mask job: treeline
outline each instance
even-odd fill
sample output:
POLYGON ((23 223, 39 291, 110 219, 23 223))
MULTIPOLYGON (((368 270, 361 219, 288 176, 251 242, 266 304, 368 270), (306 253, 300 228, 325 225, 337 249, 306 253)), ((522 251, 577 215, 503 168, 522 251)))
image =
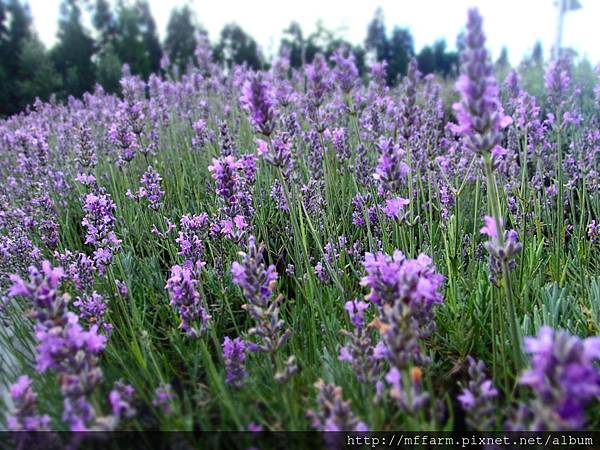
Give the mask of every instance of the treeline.
MULTIPOLYGON (((127 63, 131 72, 147 79, 150 73, 160 72, 166 61, 181 73, 193 57, 199 36, 207 35, 188 5, 172 9, 164 42, 160 41, 156 25, 147 0, 120 0, 115 4, 107 0, 63 0, 60 6, 56 44, 47 50, 34 29, 30 8, 25 0, 0 0, 0 115, 8 115, 20 111, 39 97, 45 101, 54 93, 58 99, 81 95, 99 83, 108 91, 113 92, 118 89, 123 64, 127 63), (92 23, 90 28, 83 23, 92 23)), ((378 9, 368 27, 363 45, 353 45, 319 24, 315 32, 305 36, 299 24, 293 22, 284 31, 279 51, 288 50, 292 67, 299 67, 320 52, 329 55, 342 44, 354 53, 359 70, 364 71, 367 56, 388 62, 388 83, 393 84, 399 76, 405 74, 409 59, 416 55, 420 70, 425 74, 435 72, 445 76, 456 74, 459 53, 447 50, 445 40, 423 48, 416 54, 411 33, 407 28, 394 27, 389 34, 386 29, 382 10, 378 9)), ((224 66, 244 63, 253 68, 263 68, 268 65, 256 41, 236 23, 224 25, 217 42, 211 43, 213 57, 224 66)))

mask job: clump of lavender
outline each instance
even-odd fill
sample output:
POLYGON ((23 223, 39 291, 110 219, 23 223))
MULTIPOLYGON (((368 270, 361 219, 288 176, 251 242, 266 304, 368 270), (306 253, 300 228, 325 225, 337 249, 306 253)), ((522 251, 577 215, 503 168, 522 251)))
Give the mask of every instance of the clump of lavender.
POLYGON ((417 90, 417 86, 420 74, 418 70, 416 57, 410 59, 407 70, 407 76, 404 85, 404 93, 400 103, 398 119, 398 128, 400 134, 407 144, 418 126, 418 117, 416 104, 417 90))
POLYGON ((314 384, 318 392, 316 400, 317 409, 308 411, 307 416, 311 421, 311 425, 313 429, 321 431, 335 432, 340 431, 350 431, 367 432, 368 428, 366 424, 356 417, 352 411, 350 401, 344 401, 342 395, 342 389, 334 384, 329 384, 320 379, 314 384))
POLYGON ((173 411, 172 403, 176 398, 176 396, 172 389, 171 384, 162 384, 156 388, 154 398, 152 402, 152 405, 160 409, 164 415, 170 415, 173 411))
POLYGON ((94 276, 97 271, 94 260, 81 252, 74 253, 69 250, 65 250, 64 253, 55 252, 54 257, 59 261, 60 265, 64 268, 66 276, 74 283, 77 289, 87 291, 91 290, 94 283, 94 276))
POLYGON ((269 84, 263 77, 262 73, 255 73, 245 82, 242 88, 242 95, 240 100, 244 108, 250 116, 251 123, 255 127, 256 131, 268 137, 273 132, 275 125, 273 102, 269 84))
POLYGON ((83 209, 86 214, 82 221, 82 225, 86 230, 86 234, 85 243, 95 247, 93 258, 96 266, 102 275, 106 268, 111 262, 115 252, 120 248, 121 241, 116 236, 114 229, 116 220, 115 215, 116 206, 109 194, 100 192, 101 193, 88 193, 84 200, 83 209))
POLYGON ((200 119, 195 122, 192 125, 195 134, 192 138, 192 147, 195 149, 202 149, 206 144, 209 140, 209 135, 207 129, 207 125, 206 120, 200 119))
POLYGON ((274 354, 286 341, 290 334, 290 329, 284 331, 285 324, 283 320, 279 318, 279 305, 283 298, 282 294, 273 299, 276 286, 277 273, 274 265, 265 266, 263 257, 264 245, 257 246, 254 236, 249 236, 247 251, 238 253, 242 258, 242 262, 233 262, 231 270, 233 282, 242 288, 247 302, 243 307, 248 312, 255 322, 255 326, 249 330, 248 335, 256 337, 258 342, 251 344, 251 349, 267 352, 274 354))
POLYGON ((323 134, 324 138, 330 141, 332 145, 335 152, 337 158, 342 164, 350 158, 350 148, 348 132, 347 128, 343 127, 339 127, 331 130, 329 128, 325 130, 323 134))
POLYGON ((359 73, 355 63, 355 58, 353 53, 343 46, 339 46, 334 53, 331 58, 335 64, 332 73, 334 79, 342 92, 342 93, 346 94, 350 93, 357 83, 359 73))
POLYGON ((113 389, 109 392, 109 402, 111 406, 112 415, 119 420, 124 418, 129 419, 135 416, 137 412, 132 404, 135 391, 133 387, 125 383, 121 380, 115 382, 113 389))
POLYGON ((202 259, 204 252, 204 239, 209 231, 210 225, 209 216, 205 213, 192 216, 188 214, 182 216, 180 220, 180 228, 178 236, 175 240, 179 247, 178 255, 184 257, 184 267, 193 270, 200 270, 203 264, 202 259))
POLYGON ((532 356, 530 368, 522 373, 519 382, 533 390, 534 398, 529 404, 529 410, 533 416, 533 421, 528 425, 531 431, 561 431, 582 429, 586 423, 585 407, 600 396, 600 374, 595 362, 600 358, 600 338, 596 337, 581 339, 562 330, 555 330, 546 326, 540 329, 536 337, 525 337, 524 342, 524 350, 532 356))
POLYGON ((90 294, 85 293, 81 296, 77 297, 73 305, 79 309, 79 314, 80 318, 85 320, 88 324, 95 325, 102 327, 105 331, 110 332, 112 329, 112 325, 106 322, 105 316, 108 306, 103 296, 94 291, 90 294))
POLYGON ((139 201, 143 198, 148 199, 150 209, 157 210, 163 205, 162 200, 165 194, 161 187, 162 176, 151 166, 148 166, 146 172, 141 176, 140 180, 141 186, 135 194, 130 191, 127 192, 127 196, 135 199, 139 201))
POLYGON ((516 267, 516 263, 515 259, 522 249, 522 245, 518 240, 518 236, 516 230, 510 230, 506 231, 502 243, 499 239, 496 220, 489 216, 484 216, 485 226, 480 229, 480 232, 489 236, 491 238, 484 245, 489 254, 488 271, 488 275, 490 282, 497 285, 502 274, 504 264, 510 272, 516 267))
POLYGON ((590 240, 592 243, 596 243, 600 242, 600 224, 597 223, 596 220, 593 220, 588 224, 587 229, 587 235, 590 240))
POLYGON ((223 341, 222 346, 223 355, 225 360, 226 372, 226 383, 236 388, 240 388, 243 384, 247 376, 245 365, 247 346, 246 342, 239 337, 235 338, 233 340, 226 336, 223 341))
POLYGON ((316 109, 323 104, 326 94, 330 91, 332 84, 331 74, 324 56, 320 53, 317 53, 313 59, 312 63, 305 66, 305 71, 308 83, 309 98, 311 109, 316 109))
POLYGON ((467 413, 466 422, 471 429, 478 431, 485 431, 489 430, 493 427, 495 420, 495 413, 496 407, 493 400, 498 396, 498 392, 494 387, 491 379, 488 378, 485 373, 485 364, 482 360, 477 361, 468 355, 469 368, 468 369, 469 381, 458 397, 458 399, 462 407, 467 413))
POLYGON ((429 358, 421 351, 421 340, 430 336, 435 326, 433 319, 433 306, 443 301, 442 295, 438 292, 443 282, 443 276, 437 273, 431 259, 426 254, 421 254, 415 259, 408 259, 397 249, 392 256, 380 252, 375 254, 366 253, 364 264, 367 274, 361 281, 361 285, 369 287, 370 291, 366 298, 378 306, 380 315, 377 325, 386 348, 386 356, 392 366, 401 369, 408 367, 412 363, 418 365, 428 364, 429 358))
POLYGON ((462 135, 465 145, 475 153, 485 154, 490 152, 494 155, 499 155, 505 151, 501 148, 502 136, 501 130, 512 122, 512 119, 504 114, 498 97, 499 91, 485 45, 485 38, 482 28, 482 18, 476 9, 471 9, 468 14, 467 33, 465 40, 465 47, 461 53, 461 74, 455 86, 461 94, 461 101, 453 105, 458 119, 458 125, 451 126, 452 130, 458 134, 462 135))
POLYGON ((60 268, 53 268, 48 261, 44 261, 40 270, 34 267, 29 268, 29 282, 15 275, 11 276, 12 285, 9 292, 10 296, 23 296, 32 302, 31 316, 36 320, 35 333, 38 344, 36 348, 37 358, 37 369, 41 374, 50 369, 55 370, 59 375, 64 402, 63 419, 69 424, 71 431, 84 431, 101 425, 92 405, 86 398, 102 380, 102 371, 97 365, 97 355, 105 348, 107 337, 98 334, 98 325, 92 325, 87 332, 80 326, 78 316, 67 309, 69 299, 67 295, 58 295, 57 291, 65 272, 60 268))
POLYGON ((50 417, 46 415, 38 415, 37 395, 31 387, 32 380, 27 375, 22 375, 17 380, 10 388, 10 397, 13 403, 12 413, 7 418, 7 425, 9 430, 14 431, 47 431, 49 428, 50 417))
POLYGON ((381 137, 376 145, 380 154, 375 173, 373 176, 378 184, 380 196, 389 193, 390 194, 400 193, 399 192, 409 171, 408 165, 402 160, 403 156, 403 152, 398 145, 394 143, 392 138, 381 137))
POLYGON ((389 396, 394 401, 400 410, 408 414, 413 415, 420 411, 426 405, 430 398, 428 392, 423 392, 422 383, 422 370, 418 367, 412 367, 409 372, 409 377, 408 384, 404 383, 402 373, 396 367, 392 367, 386 375, 385 380, 390 385, 389 396))
POLYGON ((77 129, 76 157, 79 173, 83 175, 90 175, 97 163, 96 144, 92 138, 90 129, 86 124, 81 124, 77 129))
POLYGON ((354 371, 359 382, 366 383, 373 383, 378 380, 382 367, 382 359, 383 357, 381 345, 375 345, 366 325, 364 315, 370 304, 363 301, 353 300, 345 303, 345 309, 348 313, 351 322, 354 328, 353 332, 341 330, 341 334, 345 336, 348 340, 347 344, 340 349, 339 360, 348 362, 354 371))
POLYGON ((231 219, 239 215, 249 218, 252 216, 254 209, 252 205, 252 194, 250 190, 249 181, 244 177, 246 176, 245 167, 241 161, 232 156, 226 156, 218 159, 214 159, 208 169, 216 183, 216 191, 221 199, 224 206, 221 211, 225 216, 231 219))
POLYGON ((258 155, 262 156, 264 160, 275 167, 280 168, 286 177, 290 177, 292 172, 293 165, 291 152, 292 144, 291 136, 286 132, 281 132, 276 135, 272 141, 271 145, 262 140, 257 140, 258 149, 257 150, 258 155))
POLYGON ((181 321, 180 328, 185 332, 188 337, 197 338, 204 334, 207 330, 210 317, 202 305, 201 297, 196 287, 198 282, 193 271, 188 268, 176 265, 171 268, 171 275, 167 282, 166 288, 169 294, 171 304, 175 306, 178 311, 181 321))

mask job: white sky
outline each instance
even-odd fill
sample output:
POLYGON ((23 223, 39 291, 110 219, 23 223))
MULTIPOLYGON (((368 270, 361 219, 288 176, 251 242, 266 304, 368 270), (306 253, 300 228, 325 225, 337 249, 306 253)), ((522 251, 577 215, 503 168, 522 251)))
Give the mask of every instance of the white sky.
MULTIPOLYGON (((409 27, 414 38, 417 52, 423 45, 432 44, 437 38, 445 38, 449 48, 454 48, 457 35, 465 25, 467 8, 477 5, 484 18, 484 28, 492 55, 497 58, 502 46, 507 46, 512 64, 517 63, 524 55, 529 54, 536 40, 541 40, 546 56, 553 45, 556 25, 556 9, 552 0, 286 0, 148 0, 162 39, 164 35, 171 7, 188 3, 196 13, 197 19, 208 30, 211 41, 218 39, 221 28, 228 22, 236 22, 257 40, 266 55, 272 55, 278 47, 282 31, 293 20, 299 22, 306 36, 315 30, 316 20, 322 20, 326 28, 339 31, 340 35, 354 43, 361 43, 365 36, 367 26, 377 7, 381 6, 384 12, 388 33, 394 25, 409 27)), ((598 30, 600 23, 600 0, 579 0, 584 8, 566 14, 562 46, 575 48, 580 55, 588 57, 593 64, 600 62, 600 48, 598 30)), ((29 0, 35 26, 42 40, 49 46, 55 41, 57 22, 60 0, 29 0)))

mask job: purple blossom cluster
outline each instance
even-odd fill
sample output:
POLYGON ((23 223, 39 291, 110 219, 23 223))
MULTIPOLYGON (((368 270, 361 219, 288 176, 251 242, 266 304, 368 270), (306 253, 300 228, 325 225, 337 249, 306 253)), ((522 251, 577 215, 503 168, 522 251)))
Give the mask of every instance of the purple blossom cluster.
POLYGON ((322 379, 315 383, 315 387, 318 391, 316 400, 317 406, 317 410, 308 410, 307 415, 311 422, 312 429, 331 432, 346 431, 368 432, 368 426, 354 415, 351 408, 351 402, 343 400, 341 388, 335 385, 326 383, 322 379))
POLYGON ((478 431, 486 431, 493 428, 495 417, 496 406, 494 401, 498 395, 498 391, 493 385, 492 380, 487 377, 485 373, 485 364, 482 360, 477 361, 469 355, 468 360, 469 365, 468 369, 469 381, 458 398, 459 402, 467 414, 466 423, 472 429, 478 431))
POLYGON ((108 193, 89 193, 84 197, 83 209, 86 214, 82 222, 82 226, 86 229, 85 244, 92 245, 95 249, 93 257, 96 266, 101 275, 104 273, 107 267, 112 261, 114 255, 120 247, 121 241, 117 237, 114 231, 116 220, 115 214, 116 206, 111 197, 108 193))
POLYGON ((283 299, 283 295, 275 296, 276 281, 278 277, 275 266, 271 265, 266 266, 264 259, 264 244, 257 245, 254 236, 249 236, 247 250, 239 253, 243 261, 233 263, 231 269, 233 282, 241 288, 247 302, 243 307, 254 320, 255 326, 248 331, 248 335, 256 338, 257 342, 253 342, 249 344, 251 350, 274 353, 285 343, 291 333, 289 329, 284 330, 285 322, 279 318, 279 306, 283 299))
POLYGON ((226 336, 222 343, 223 356, 225 361, 226 373, 226 383, 234 387, 238 388, 242 386, 247 376, 247 373, 245 369, 245 364, 247 348, 248 347, 245 341, 238 337, 233 340, 226 336))
POLYGON ((519 382, 533 391, 534 398, 528 405, 531 421, 527 426, 531 431, 564 430, 578 430, 583 428, 586 422, 585 407, 600 395, 600 373, 595 363, 600 357, 600 338, 596 337, 581 339, 562 330, 555 330, 549 327, 541 327, 537 336, 525 338, 525 351, 531 355, 531 367, 522 373, 519 382))
POLYGON ((273 102, 269 84, 263 77, 262 73, 256 73, 249 78, 244 84, 242 88, 242 93, 240 100, 243 106, 250 116, 251 123, 259 133, 268 136, 273 132, 275 125, 273 102))
POLYGON ((139 201, 144 198, 148 199, 149 208, 156 210, 160 209, 162 205, 162 200, 165 194, 161 187, 162 178, 158 172, 151 166, 148 166, 146 172, 141 176, 140 181, 142 186, 138 189, 137 193, 133 193, 129 190, 126 195, 129 197, 139 201))
POLYGON ((369 328, 365 323, 365 313, 369 308, 370 304, 363 301, 353 300, 345 303, 345 309, 349 315, 350 321, 354 329, 352 333, 343 329, 341 332, 347 339, 346 345, 341 348, 338 359, 342 361, 348 362, 351 366, 358 380, 363 383, 374 383, 378 381, 382 370, 382 363, 386 353, 385 345, 381 342, 375 344, 369 328))
POLYGON ((185 332, 188 337, 197 338, 206 332, 211 317, 203 306, 201 296, 197 289, 198 281, 196 278, 196 274, 192 269, 176 265, 171 268, 171 275, 167 282, 166 286, 170 299, 171 303, 178 311, 181 321, 180 328, 185 332))
POLYGON ((10 388, 10 396, 13 403, 13 413, 7 417, 7 426, 12 431, 45 431, 49 429, 50 417, 46 415, 39 415, 37 403, 37 395, 31 387, 32 380, 27 375, 22 375, 17 380, 10 388))
POLYGON ((488 54, 485 48, 485 37, 482 30, 482 18, 476 9, 471 9, 468 14, 467 33, 465 40, 466 47, 461 53, 461 61, 462 73, 457 82, 457 90, 461 93, 462 101, 454 105, 458 123, 451 128, 456 133, 462 135, 466 146, 475 153, 486 153, 491 152, 493 156, 500 156, 507 151, 501 147, 502 136, 501 130, 512 123, 512 119, 505 115, 499 100, 499 90, 492 73, 492 67, 488 59, 488 54))
POLYGON ((70 298, 66 295, 58 295, 58 289, 65 272, 60 268, 53 268, 48 261, 44 261, 40 269, 33 267, 29 268, 29 281, 16 276, 11 277, 13 283, 9 295, 25 297, 32 303, 32 317, 36 321, 35 334, 37 342, 36 353, 36 368, 41 374, 51 369, 59 375, 61 389, 64 399, 63 419, 73 431, 83 431, 99 426, 98 418, 93 406, 86 397, 98 386, 102 379, 102 372, 97 363, 98 354, 106 347, 107 337, 98 334, 98 325, 93 325, 86 331, 79 323, 79 317, 66 309, 70 298))
POLYGON ((397 249, 392 256, 383 253, 365 254, 364 266, 367 274, 361 281, 361 285, 368 287, 370 291, 366 298, 379 308, 379 319, 376 324, 385 346, 385 356, 392 366, 399 369, 407 368, 410 364, 421 365, 428 365, 429 359, 422 350, 422 340, 430 336, 436 326, 433 317, 433 307, 443 302, 443 298, 439 291, 443 283, 444 277, 436 271, 432 261, 428 256, 421 254, 415 259, 408 259, 397 249))
POLYGON ((480 230, 481 233, 489 236, 490 240, 484 244, 489 255, 488 272, 489 280, 496 285, 501 277, 504 263, 508 269, 512 271, 516 266, 515 258, 521 251, 522 245, 518 240, 518 236, 516 230, 509 230, 504 232, 504 239, 501 244, 498 233, 496 220, 489 216, 485 216, 484 220, 485 224, 480 230))

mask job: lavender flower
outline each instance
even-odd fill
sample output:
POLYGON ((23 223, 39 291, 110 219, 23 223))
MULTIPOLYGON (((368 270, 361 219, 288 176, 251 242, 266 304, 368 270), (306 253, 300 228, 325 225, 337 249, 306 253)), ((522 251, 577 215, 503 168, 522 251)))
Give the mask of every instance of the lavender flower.
POLYGON ((125 383, 121 379, 115 383, 113 388, 109 394, 109 403, 110 403, 113 416, 119 419, 125 418, 129 419, 135 416, 137 412, 132 405, 133 398, 135 391, 133 387, 125 383))
POLYGON ((399 147, 392 142, 394 141, 390 138, 381 137, 377 144, 378 149, 380 153, 375 173, 373 176, 379 185, 379 191, 381 195, 388 193, 393 194, 399 192, 405 178, 409 171, 408 165, 402 161, 403 154, 399 147))
POLYGON ((404 84, 404 91, 405 91, 400 103, 399 120, 399 131, 405 142, 408 142, 410 137, 413 135, 415 130, 418 125, 417 121, 418 117, 416 105, 417 87, 420 74, 417 67, 417 59, 414 57, 409 60, 406 80, 404 84))
POLYGON ((292 144, 290 134, 283 132, 274 137, 271 147, 264 140, 257 140, 258 150, 258 154, 264 158, 267 162, 275 167, 281 168, 285 176, 289 177, 293 168, 291 148, 292 144))
POLYGON ((467 35, 465 39, 466 46, 461 55, 461 61, 462 73, 456 84, 456 88, 461 94, 461 102, 453 105, 458 119, 458 125, 450 126, 454 132, 463 136, 465 144, 474 152, 484 154, 490 152, 495 155, 503 151, 501 146, 502 136, 501 130, 512 122, 512 119, 504 114, 498 98, 498 87, 492 72, 492 66, 488 59, 488 54, 485 48, 485 37, 482 30, 482 19, 476 9, 471 9, 468 14, 467 35))
POLYGON ((422 389, 422 370, 418 367, 414 367, 410 369, 410 378, 408 387, 404 385, 401 372, 396 367, 392 367, 385 378, 390 387, 389 397, 395 401, 399 408, 406 413, 412 415, 416 414, 425 406, 429 399, 429 394, 422 389))
POLYGON ((156 210, 160 209, 165 192, 162 190, 161 185, 162 178, 158 172, 154 170, 152 166, 148 166, 146 171, 140 179, 141 186, 136 194, 131 193, 131 191, 126 192, 129 197, 139 200, 143 198, 147 199, 149 203, 149 208, 156 210))
POLYGON ((600 242, 600 224, 597 223, 596 220, 593 220, 588 224, 587 229, 587 235, 591 242, 595 244, 596 243, 600 242))
POLYGON ((485 247, 489 254, 489 261, 488 266, 490 283, 497 284, 502 272, 503 262, 507 262, 507 267, 509 271, 513 270, 516 266, 515 258, 520 252, 522 248, 522 244, 518 242, 518 236, 515 230, 505 231, 503 246, 500 243, 495 219, 489 216, 484 216, 485 226, 480 229, 480 232, 489 236, 490 240, 485 243, 485 247))
POLYGON ((333 76, 342 92, 346 94, 352 90, 356 84, 359 75, 357 67, 356 67, 354 54, 345 47, 341 46, 333 54, 332 59, 335 64, 333 71, 333 76))
POLYGON ((171 302, 177 309, 181 320, 180 328, 184 331, 188 337, 197 338, 206 332, 210 317, 202 305, 201 298, 199 293, 196 288, 198 282, 194 276, 194 272, 188 268, 176 265, 171 268, 171 276, 167 282, 166 288, 168 291, 171 302))
POLYGON ((349 315, 350 320, 354 328, 353 332, 341 330, 341 334, 345 336, 348 340, 347 344, 341 348, 338 359, 349 363, 356 375, 358 380, 363 383, 368 382, 375 382, 379 377, 382 367, 383 358, 385 354, 382 350, 382 343, 375 345, 367 327, 365 327, 364 319, 365 311, 369 308, 370 304, 362 301, 354 300, 346 302, 345 308, 349 315))
POLYGON ((77 297, 73 305, 79 309, 79 316, 90 324, 95 324, 107 331, 112 330, 112 325, 106 322, 104 317, 108 307, 103 296, 94 291, 91 295, 85 294, 77 297))
POLYGON ((226 383, 234 387, 239 388, 242 386, 247 375, 245 368, 245 363, 247 347, 245 341, 238 337, 233 340, 226 336, 223 341, 222 346, 223 356, 224 356, 227 375, 226 376, 226 383))
POLYGON ((272 133, 275 126, 273 104, 269 85, 260 72, 253 75, 244 83, 240 100, 245 109, 250 115, 251 122, 257 131, 263 135, 268 136, 272 133))
POLYGON ((311 421, 311 425, 315 430, 324 431, 348 431, 367 432, 368 428, 366 424, 358 419, 353 413, 351 409, 351 401, 343 401, 341 388, 332 384, 327 384, 321 379, 314 384, 318 392, 316 400, 317 406, 317 410, 308 410, 307 415, 311 421))
POLYGON ((422 253, 417 259, 408 259, 397 249, 392 256, 381 253, 374 254, 366 253, 364 264, 367 274, 361 281, 361 285, 369 287, 371 291, 366 298, 379 306, 380 318, 375 324, 381 335, 386 348, 386 357, 394 367, 401 369, 406 367, 411 363, 422 365, 429 363, 429 358, 422 354, 420 341, 431 334, 435 326, 432 309, 434 305, 441 303, 443 299, 438 290, 443 282, 443 276, 437 273, 431 259, 422 253))
POLYGON ((485 364, 482 360, 477 361, 469 355, 468 357, 469 367, 468 372, 469 376, 469 380, 467 385, 458 397, 459 402, 467 414, 466 422, 471 429, 478 431, 489 431, 495 422, 495 410, 494 399, 498 396, 498 392, 494 387, 491 380, 486 377, 485 370, 485 364))
POLYGON ((47 431, 49 428, 50 417, 46 415, 39 415, 37 406, 37 395, 31 387, 32 380, 27 375, 21 375, 18 379, 10 388, 10 396, 13 402, 13 407, 12 414, 7 417, 7 425, 10 431, 47 431))
POLYGON ((252 346, 258 350, 273 353, 285 343, 290 334, 290 330, 283 331, 285 324, 283 320, 279 319, 279 305, 284 297, 280 295, 273 300, 277 277, 276 268, 272 265, 266 267, 263 258, 264 247, 262 244, 257 247, 254 236, 250 236, 248 240, 248 248, 246 252, 239 252, 243 262, 233 262, 231 270, 233 282, 242 288, 247 301, 243 308, 248 312, 255 322, 255 326, 249 330, 248 335, 257 337, 258 342, 252 346))
POLYGON ((162 384, 156 388, 154 398, 152 402, 152 405, 160 409, 164 415, 170 415, 173 411, 172 404, 176 398, 175 394, 172 390, 171 384, 162 384))
POLYGON ((72 431, 84 431, 99 424, 93 407, 86 398, 102 380, 102 371, 97 365, 97 355, 105 348, 107 337, 98 334, 98 325, 93 325, 86 332, 78 322, 78 316, 67 310, 68 295, 59 296, 57 291, 65 272, 60 268, 53 268, 48 261, 43 261, 41 271, 34 267, 29 268, 29 282, 17 276, 11 276, 12 284, 9 292, 11 296, 24 296, 33 303, 32 317, 36 320, 35 334, 38 344, 36 348, 38 372, 43 373, 50 369, 58 372, 64 399, 63 419, 68 423, 72 431))
POLYGON ((221 198, 224 205, 222 213, 228 217, 233 218, 238 215, 242 214, 246 217, 250 217, 254 211, 252 205, 252 195, 249 189, 248 182, 244 177, 246 168, 242 165, 241 161, 232 156, 228 156, 217 159, 213 159, 212 163, 208 168, 212 176, 216 183, 216 192, 221 198))
POLYGON ((532 355, 531 368, 523 372, 520 378, 520 383, 531 388, 535 398, 530 402, 529 409, 533 412, 534 420, 530 427, 534 431, 557 431, 582 429, 586 423, 585 406, 600 396, 600 374, 595 362, 600 356, 600 338, 594 337, 583 339, 569 335, 566 331, 556 330, 546 326, 541 328, 536 337, 525 337, 524 342, 524 350, 532 355))
POLYGON ((119 249, 121 242, 116 236, 114 232, 114 228, 116 220, 114 214, 116 206, 108 193, 88 193, 84 200, 83 210, 85 211, 86 215, 82 221, 82 226, 86 228, 86 236, 85 243, 92 245, 97 249, 94 252, 94 263, 102 275, 106 267, 111 263, 114 253, 119 249))

